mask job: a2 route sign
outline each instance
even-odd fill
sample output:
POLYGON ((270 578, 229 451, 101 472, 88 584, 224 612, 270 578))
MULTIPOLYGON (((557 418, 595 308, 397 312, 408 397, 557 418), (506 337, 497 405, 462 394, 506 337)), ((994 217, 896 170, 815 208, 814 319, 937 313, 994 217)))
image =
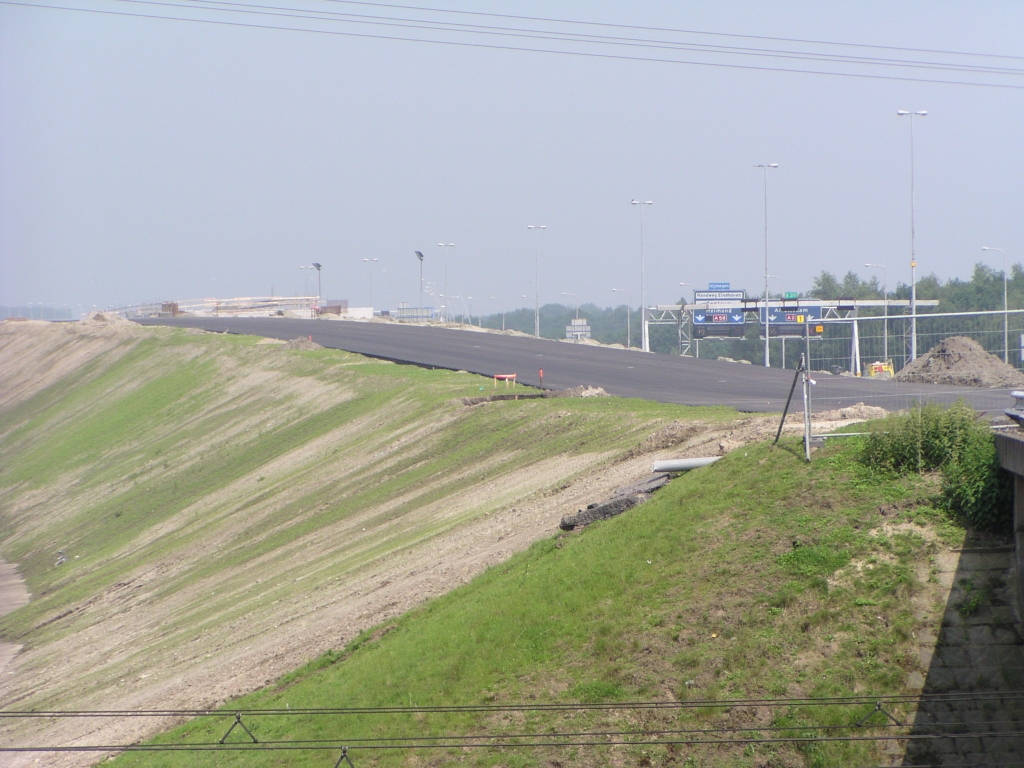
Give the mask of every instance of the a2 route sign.
MULTIPOLYGON (((822 317, 822 306, 806 305, 796 308, 788 308, 772 307, 768 317, 770 323, 789 324, 801 324, 811 322, 820 321, 822 317)), ((765 323, 765 308, 761 307, 759 313, 759 321, 763 326, 765 323)))

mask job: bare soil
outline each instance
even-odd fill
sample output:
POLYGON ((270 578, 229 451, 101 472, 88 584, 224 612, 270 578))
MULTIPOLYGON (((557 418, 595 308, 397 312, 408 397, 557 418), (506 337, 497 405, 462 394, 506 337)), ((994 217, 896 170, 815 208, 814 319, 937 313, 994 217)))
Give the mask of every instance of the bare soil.
POLYGON ((897 381, 971 387, 1000 388, 1024 386, 1024 374, 988 352, 977 342, 967 337, 955 336, 943 340, 922 356, 902 369, 895 377, 897 381))
MULTIPOLYGON (((449 496, 417 513, 435 520, 441 531, 400 546, 386 544, 398 531, 373 527, 379 506, 303 537, 280 552, 201 579, 192 587, 170 596, 160 594, 161 584, 177 573, 195 567, 226 541, 212 538, 190 552, 147 563, 81 608, 92 616, 86 630, 67 635, 41 648, 21 650, 0 674, 0 699, 9 710, 27 699, 56 699, 61 709, 191 709, 209 707, 259 688, 330 649, 340 649, 359 633, 456 587, 540 539, 556 535, 561 517, 647 476, 654 460, 720 454, 775 435, 779 416, 742 416, 722 424, 676 422, 659 429, 629 451, 554 458, 479 484, 457 498, 449 496), (252 600, 246 613, 195 630, 187 641, 169 643, 168 635, 180 612, 217 594, 247 599, 252 585, 294 579, 295 559, 314 560, 341 553, 377 553, 346 578, 319 584, 313 570, 309 590, 288 601, 252 600)), ((83 324, 18 323, 0 330, 0 407, 17 403, 111 351, 125 352, 147 334, 165 331, 95 319, 83 324)), ((172 725, 171 719, 130 719, 99 718, 32 722, 0 731, 0 741, 25 744, 128 743, 144 739, 172 725)), ((103 761, 107 755, 89 753, 0 755, 0 766, 84 766, 103 761)), ((289 467, 316 463, 338 436, 331 433, 277 460, 277 466, 259 468, 266 477, 287 475, 289 467)), ((221 510, 233 487, 220 491, 225 498, 203 499, 165 524, 185 527, 221 510)), ((8 566, 0 572, 0 598, 14 606, 28 597, 8 566)), ((814 428, 826 430, 864 417, 840 411, 814 428)), ((263 370, 253 370, 236 388, 270 386, 263 370)), ((343 390, 324 391, 293 393, 309 400, 345 397, 343 390)), ((350 471, 371 471, 370 460, 384 467, 389 459, 375 456, 350 471)), ((786 432, 799 432, 800 418, 789 417, 786 432)), ((306 474, 303 483, 317 483, 316 474, 306 474)), ((255 476, 238 482, 255 484, 255 476)))
POLYGON ((315 350, 324 348, 321 345, 315 342, 310 338, 299 337, 284 343, 278 348, 286 350, 315 350))
MULTIPOLYGON (((0 559, 0 616, 7 614, 28 603, 30 598, 29 594, 14 565, 0 559)), ((0 643, 0 681, 7 672, 7 667, 22 646, 12 643, 0 643)))

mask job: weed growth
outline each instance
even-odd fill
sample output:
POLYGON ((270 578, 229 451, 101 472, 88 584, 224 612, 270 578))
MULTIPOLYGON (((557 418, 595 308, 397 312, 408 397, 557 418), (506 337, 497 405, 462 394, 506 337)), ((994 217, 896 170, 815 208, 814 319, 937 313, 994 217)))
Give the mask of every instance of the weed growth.
POLYGON ((979 421, 975 412, 962 401, 950 407, 927 404, 912 409, 907 413, 890 416, 876 423, 873 431, 863 443, 860 458, 866 466, 897 475, 912 472, 940 471, 943 479, 938 503, 957 517, 965 524, 979 530, 1008 531, 1012 518, 1012 478, 999 465, 994 439, 987 424, 979 421))

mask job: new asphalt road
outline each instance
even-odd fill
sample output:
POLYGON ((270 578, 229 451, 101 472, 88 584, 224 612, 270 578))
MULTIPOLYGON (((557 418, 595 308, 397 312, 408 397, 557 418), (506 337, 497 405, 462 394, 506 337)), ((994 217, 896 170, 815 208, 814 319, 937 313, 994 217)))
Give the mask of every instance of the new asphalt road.
MULTIPOLYGON (((144 325, 160 324, 283 339, 310 337, 322 346, 420 366, 467 371, 487 376, 516 373, 519 382, 538 387, 542 368, 545 389, 565 389, 581 385, 601 387, 612 395, 691 405, 727 405, 743 411, 781 412, 793 382, 794 372, 759 366, 671 356, 496 333, 394 323, 263 318, 181 317, 139 320, 144 325)), ((953 402, 961 398, 993 416, 1014 404, 1008 390, 983 389, 915 384, 816 374, 811 403, 816 412, 863 402, 895 411, 919 402, 953 402)), ((794 407, 800 408, 800 387, 794 394, 794 407)))

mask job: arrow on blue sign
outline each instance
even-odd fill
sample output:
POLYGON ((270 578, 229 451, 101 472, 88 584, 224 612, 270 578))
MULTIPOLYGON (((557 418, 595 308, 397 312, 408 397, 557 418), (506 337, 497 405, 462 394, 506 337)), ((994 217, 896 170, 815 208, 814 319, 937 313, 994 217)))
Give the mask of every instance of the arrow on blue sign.
POLYGON ((700 322, 700 323, 704 322, 705 318, 705 315, 701 314, 695 314, 694 317, 696 322, 700 322))
POLYGON ((743 319, 743 315, 744 314, 740 313, 739 314, 735 314, 731 315, 731 317, 732 321, 737 323, 742 321, 743 319))

